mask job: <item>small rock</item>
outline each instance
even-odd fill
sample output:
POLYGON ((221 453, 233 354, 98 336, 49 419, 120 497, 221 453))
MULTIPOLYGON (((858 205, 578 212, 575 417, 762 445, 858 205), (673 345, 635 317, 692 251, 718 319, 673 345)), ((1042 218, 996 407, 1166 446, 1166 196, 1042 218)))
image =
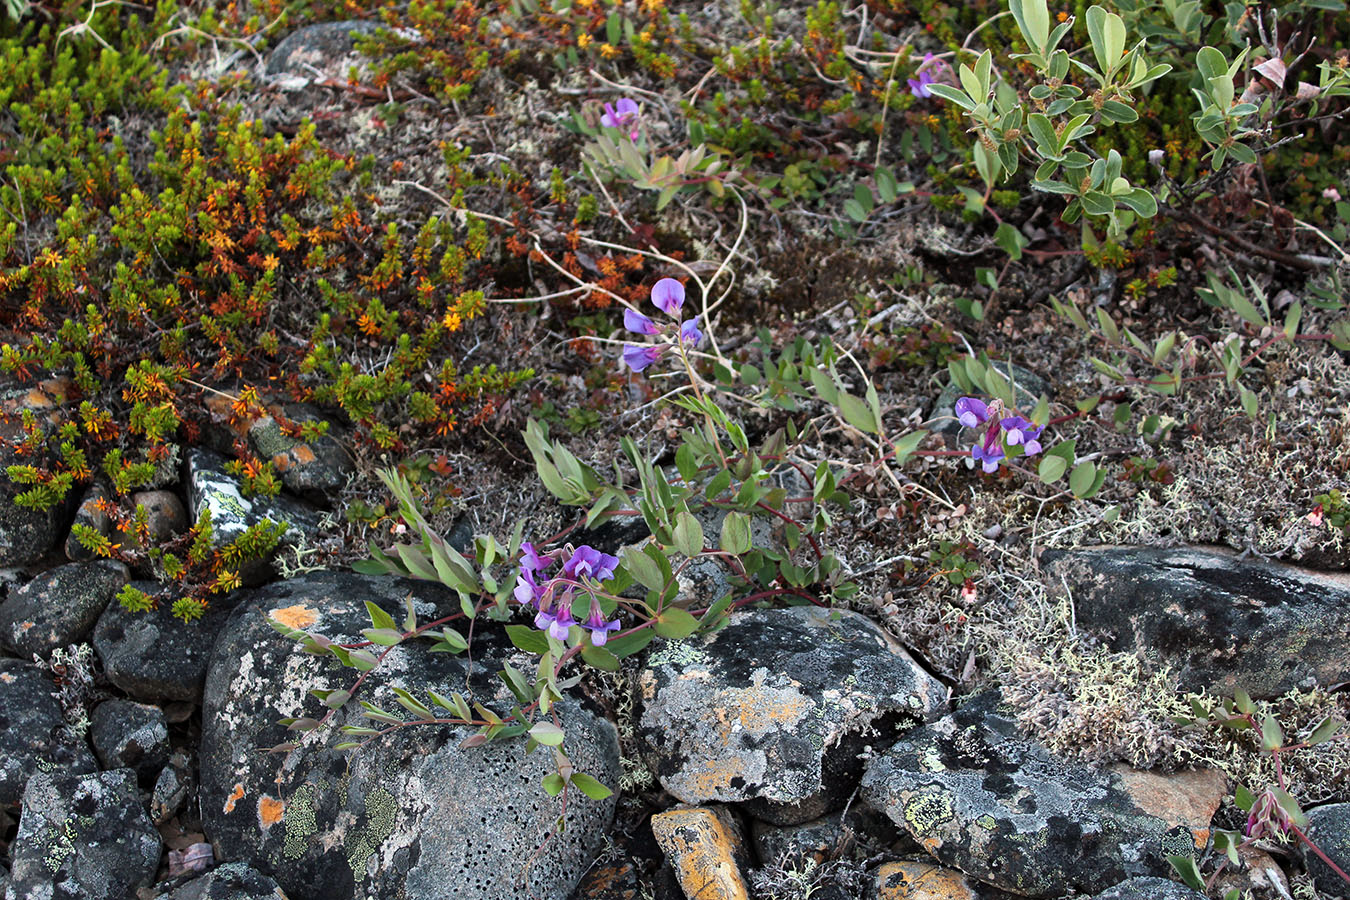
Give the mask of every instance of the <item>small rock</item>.
POLYGON ((165 824, 178 814, 187 800, 193 786, 189 761, 183 753, 174 753, 157 777, 151 794, 150 809, 151 817, 156 826, 165 824))
MULTIPOLYGON (((248 431, 249 441, 255 453, 272 463, 288 490, 322 506, 329 506, 331 495, 344 486, 354 470, 354 458, 337 439, 340 429, 330 421, 327 434, 306 443, 283 434, 277 419, 269 415, 255 421, 248 431)), ((284 417, 298 424, 325 421, 309 407, 301 404, 290 404, 284 407, 284 417)))
POLYGON ((652 816, 651 827, 658 844, 666 855, 686 896, 703 900, 748 900, 749 892, 743 874, 748 862, 746 847, 739 826, 728 809, 717 806, 675 809, 652 816))
POLYGON ((895 841, 904 840, 903 852, 922 852, 921 848, 905 835, 901 834, 889 820, 860 802, 850 807, 845 815, 833 813, 808 822, 789 826, 777 826, 756 820, 751 824, 751 836, 760 860, 767 864, 786 859, 803 859, 822 864, 831 859, 842 857, 855 848, 861 839, 896 853, 895 841))
POLYGON ((109 602, 129 580, 129 572, 123 563, 107 560, 69 563, 43 573, 9 595, 0 606, 0 646, 20 656, 49 656, 52 650, 84 640, 109 602))
POLYGON ((1239 686, 1255 698, 1272 698, 1293 689, 1350 682, 1350 656, 1344 652, 1350 641, 1350 575, 1321 573, 1261 560, 1240 560, 1232 551, 1206 548, 1161 549, 1109 547, 1070 552, 1046 552, 1041 559, 1047 570, 1047 584, 1065 584, 1073 597, 1077 625, 1103 634, 1112 650, 1141 653, 1178 671, 1179 691, 1230 694, 1239 686))
POLYGON ((1253 845, 1238 848, 1240 866, 1228 865, 1213 883, 1214 893, 1223 898, 1232 890, 1237 890, 1239 896, 1253 900, 1288 900, 1291 896, 1288 878, 1281 867, 1270 854, 1253 845))
MULTIPOLYGON (((1320 806, 1306 811, 1309 819, 1308 835, 1318 846, 1342 871, 1350 873, 1350 803, 1334 803, 1320 806)), ((1319 890, 1329 896, 1345 898, 1350 897, 1350 886, 1315 854, 1303 847, 1304 855, 1308 870, 1319 890)))
POLYGON ((99 704, 92 713, 90 735, 96 753, 104 768, 133 768, 141 779, 148 779, 160 769, 169 756, 168 731, 163 713, 158 707, 114 699, 99 704))
POLYGON ((1030 897, 1061 897, 1073 891, 1095 892, 1135 875, 1162 875, 1171 871, 1168 855, 1193 855, 1207 845, 1211 819, 1225 793, 1226 781, 1219 773, 1187 773, 1172 778, 1129 770, 1107 772, 1057 759, 1039 745, 1018 736, 1013 722, 999 711, 996 691, 972 699, 953 714, 909 733, 869 763, 861 788, 865 800, 912 834, 937 861, 1001 889, 1030 897))
MULTIPOLYGON (((111 532, 111 521, 109 516, 100 509, 100 504, 108 499, 106 491, 100 485, 92 485, 84 494, 75 512, 74 523, 87 526, 106 538, 111 532)), ((71 561, 87 561, 96 558, 96 554, 82 545, 72 530, 65 541, 65 554, 71 561)))
POLYGON ((190 524, 183 503, 174 492, 166 490, 155 490, 135 493, 131 497, 133 506, 143 507, 146 512, 149 538, 152 545, 171 538, 188 530, 190 524))
POLYGON ((176 888, 160 900, 253 900, 276 900, 285 896, 281 889, 273 879, 242 862, 228 862, 176 888))
POLYGON ((302 77, 308 81, 325 74, 344 81, 348 76, 348 67, 355 62, 363 62, 364 58, 355 51, 356 38, 374 33, 380 26, 375 22, 355 20, 323 23, 300 28, 283 39, 270 54, 267 65, 267 76, 289 74, 302 77))
MULTIPOLYGON (((144 612, 129 611, 116 602, 108 604, 94 629, 93 642, 109 681, 135 699, 147 702, 170 700, 200 704, 208 658, 216 637, 234 605, 239 602, 242 592, 215 595, 204 616, 198 620, 186 623, 172 616, 171 603, 162 602, 154 609, 144 612)), ((161 588, 155 582, 134 582, 130 585, 151 594, 161 588)))
POLYGON ((161 839, 141 807, 134 772, 128 768, 86 775, 37 773, 25 788, 18 831, 9 852, 12 860, 12 893, 19 898, 51 898, 55 900, 125 900, 154 879, 161 855, 161 839))
POLYGON ((979 895, 962 872, 923 861, 900 861, 884 863, 876 872, 876 900, 979 900, 979 895))
POLYGON ((807 607, 748 611, 734 614, 729 625, 700 641, 657 641, 639 678, 642 707, 638 731, 661 785, 685 803, 738 802, 754 817, 779 825, 791 825, 815 818, 846 801, 861 774, 860 752, 868 744, 884 744, 902 728, 933 718, 945 708, 946 689, 873 623, 857 613, 807 607))
POLYGON ((31 664, 12 659, 0 658, 0 807, 19 803, 25 785, 33 773, 59 771, 75 774, 97 771, 97 762, 84 740, 73 737, 66 729, 62 710, 54 696, 54 688, 46 672, 31 664))
POLYGON ((1161 877, 1135 877, 1120 883, 1098 894, 1093 900, 1207 900, 1204 894, 1195 891, 1177 882, 1161 877))

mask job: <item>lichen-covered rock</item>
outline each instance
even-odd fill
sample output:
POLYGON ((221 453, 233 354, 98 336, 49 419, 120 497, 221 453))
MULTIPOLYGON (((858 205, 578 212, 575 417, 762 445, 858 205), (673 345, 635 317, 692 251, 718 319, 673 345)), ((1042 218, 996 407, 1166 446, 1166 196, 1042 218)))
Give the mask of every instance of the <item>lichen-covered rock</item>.
MULTIPOLYGON (((93 636, 93 644, 103 664, 106 676, 114 685, 135 699, 148 702, 177 701, 200 703, 208 658, 216 637, 241 594, 237 592, 225 595, 214 595, 203 618, 186 623, 172 615, 171 603, 161 601, 155 609, 143 612, 128 611, 117 602, 110 603, 98 620, 93 636)), ((152 594, 162 587, 155 582, 133 582, 131 586, 152 594)))
MULTIPOLYGON (((354 469, 354 457, 336 440, 341 431, 330 420, 327 433, 310 441, 302 441, 284 434, 276 416, 268 415, 255 420, 248 432, 248 439, 255 453, 265 460, 270 460, 286 488, 292 492, 320 505, 329 505, 330 495, 344 486, 354 469)), ((289 404, 277 411, 296 424, 324 421, 315 411, 302 404, 289 404)))
POLYGON ((0 807, 18 804, 27 780, 35 773, 58 771, 69 773, 93 772, 98 768, 96 760, 84 741, 69 734, 65 728, 62 710, 55 697, 48 674, 34 665, 17 660, 0 658, 0 807))
POLYGON ((160 900, 285 900, 285 895, 275 880, 243 863, 226 863, 206 873, 190 880, 162 896, 160 900))
POLYGON ((1216 773, 1190 773, 1170 778, 1132 770, 1102 771, 1055 758, 1041 746, 1017 736, 1012 721, 998 713, 996 692, 970 700, 952 715, 909 733, 869 763, 862 784, 863 798, 913 835, 937 861, 1007 891, 1030 897, 1061 897, 1073 891, 1095 892, 1135 875, 1163 875, 1171 871, 1166 856, 1193 854, 1207 845, 1210 820, 1225 793, 1225 780, 1216 773))
POLYGON ((864 804, 854 802, 844 814, 834 813, 797 825, 778 826, 756 820, 751 823, 750 833, 759 858, 765 864, 796 860, 810 860, 818 864, 847 855, 863 838, 872 845, 886 847, 892 852, 909 851, 921 853, 921 849, 887 818, 864 804))
POLYGON ((155 706, 140 704, 128 700, 112 699, 99 704, 91 714, 90 736, 95 752, 104 768, 132 768, 142 780, 156 775, 170 755, 167 725, 163 711, 155 706))
POLYGON ((980 894, 963 873, 925 861, 898 861, 885 863, 878 868, 876 875, 876 900, 980 900, 980 894))
POLYGON ((0 647, 25 657, 37 654, 46 658, 54 649, 84 640, 109 602, 129 580, 129 572, 123 563, 107 560, 69 563, 45 572, 10 594, 0 605, 0 647))
POLYGON ((12 862, 12 895, 29 900, 126 900, 153 880, 161 857, 161 839, 141 807, 134 772, 126 768, 85 775, 38 773, 31 778, 24 792, 18 830, 10 851, 12 862))
MULTIPOLYGON (((1323 805, 1307 811, 1309 820, 1308 835, 1318 846, 1342 871, 1350 873, 1350 802, 1323 805)), ((1350 898, 1350 886, 1314 853, 1304 848, 1304 856, 1308 869, 1319 891, 1328 896, 1350 898)))
POLYGON ((809 607, 738 612, 725 628, 700 640, 657 642, 640 677, 641 710, 639 734, 662 786, 685 803, 736 802, 757 818, 782 826, 807 821, 844 804, 862 772, 858 754, 865 745, 883 745, 904 727, 933 718, 945 708, 946 689, 879 628, 857 613, 809 607))
POLYGON ((748 900, 750 894, 743 873, 749 862, 748 850, 740 827, 730 810, 721 806, 677 808, 651 816, 651 827, 656 840, 667 858, 686 897, 707 898, 711 900, 748 900))
POLYGON ((1111 649, 1143 654, 1176 670, 1181 691, 1210 691, 1228 695, 1238 686, 1254 697, 1270 699, 1292 689, 1334 685, 1350 680, 1350 575, 1328 574, 1261 560, 1240 560, 1232 551, 1204 548, 1110 548, 1044 553, 1048 584, 1065 584, 1073 597, 1078 627, 1104 634, 1111 649))
POLYGON ((192 768, 188 758, 182 751, 173 754, 158 775, 152 788, 149 809, 152 821, 158 826, 170 821, 183 807, 195 783, 192 776, 192 768))
POLYGON ((1093 900, 1205 900, 1205 895, 1191 889, 1180 883, 1161 877, 1140 876, 1126 880, 1098 894, 1093 900))
POLYGON ((316 70, 329 72, 333 77, 345 79, 348 71, 339 64, 363 61, 362 57, 354 51, 356 38, 372 34, 380 27, 378 23, 364 20, 352 20, 316 24, 301 28, 285 37, 270 54, 266 71, 269 76, 291 74, 310 79, 314 77, 316 70))
POLYGON ((237 480, 225 471, 225 459, 216 453, 201 449, 193 449, 188 456, 189 507, 195 521, 205 511, 210 510, 213 545, 219 547, 231 542, 265 519, 287 523, 290 527, 282 539, 282 543, 297 544, 316 535, 318 528, 319 512, 312 507, 284 495, 245 497, 237 480))
MULTIPOLYGON (((284 717, 323 716, 312 690, 349 688, 356 674, 328 659, 306 654, 267 625, 265 616, 342 641, 359 640, 359 630, 371 626, 363 604, 369 600, 402 619, 405 598, 412 598, 423 620, 458 609, 458 599, 441 585, 324 571, 261 588, 235 610, 213 650, 204 700, 200 774, 204 827, 221 859, 247 862, 277 879, 291 900, 332 900, 461 896, 490 900, 529 896, 565 900, 599 850, 614 810, 616 797, 597 802, 571 791, 563 829, 536 859, 532 854, 553 827, 562 807, 539 786, 553 764, 548 751, 526 755, 524 741, 502 740, 480 748, 460 748, 471 729, 419 725, 400 729, 350 753, 331 751, 332 733, 304 735, 301 748, 281 756, 256 751, 297 738, 277 722, 284 717)), ((389 687, 398 686, 424 698, 427 687, 446 695, 458 690, 507 713, 494 660, 511 651, 493 643, 498 629, 482 625, 475 640, 473 677, 464 658, 427 652, 424 642, 396 646, 362 686, 358 698, 392 710, 400 709, 389 687)), ((577 768, 614 787, 620 773, 616 730, 570 699, 557 706, 567 735, 564 747, 577 768)), ((366 724, 354 699, 337 717, 339 723, 366 724)))

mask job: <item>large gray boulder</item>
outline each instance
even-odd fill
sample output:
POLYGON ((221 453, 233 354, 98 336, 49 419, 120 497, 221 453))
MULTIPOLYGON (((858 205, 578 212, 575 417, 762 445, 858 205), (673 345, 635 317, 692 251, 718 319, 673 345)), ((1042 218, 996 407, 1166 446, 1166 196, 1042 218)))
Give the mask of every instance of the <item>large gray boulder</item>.
POLYGON ((61 707, 55 698, 53 685, 48 673, 34 665, 17 660, 0 658, 0 806, 9 806, 19 802, 28 779, 36 772, 85 773, 95 771, 98 765, 86 742, 68 732, 61 707))
POLYGON ((1070 552, 1046 552, 1042 557, 1048 584, 1065 585, 1072 595, 1078 626, 1103 634, 1111 649, 1142 654, 1177 671, 1179 691, 1229 693, 1239 686, 1256 698, 1272 698, 1295 688, 1328 687, 1350 679, 1350 575, 1321 573, 1257 559, 1243 560, 1231 551, 1207 548, 1136 548, 1110 547, 1070 552))
POLYGON ((865 801, 891 818, 940 862, 996 887, 1026 897, 1048 898, 1101 891, 1135 875, 1164 876, 1171 872, 1167 855, 1193 855, 1206 846, 1212 816, 1225 795, 1226 781, 1216 773, 1190 773, 1170 778, 1127 769, 1104 771, 1058 759, 1039 745, 1018 736, 1012 721, 997 710, 998 696, 994 692, 973 699, 951 715, 909 733, 869 763, 861 787, 865 801))
MULTIPOLYGON (((490 900, 529 896, 565 900, 599 850, 615 808, 616 796, 597 802, 570 790, 562 829, 535 855, 565 808, 541 789, 541 781, 553 768, 553 756, 544 748, 527 756, 523 740, 503 740, 464 750, 460 744, 475 731, 441 724, 400 728, 351 753, 327 749, 339 738, 331 733, 303 735, 301 748, 272 756, 257 751, 297 738, 277 723, 282 717, 322 717, 324 710, 310 691, 350 688, 356 675, 332 660, 307 654, 269 627, 264 616, 341 641, 360 640, 359 631, 371 626, 363 603, 373 601, 401 621, 406 597, 414 600, 423 621, 458 610, 458 599, 437 584, 324 571, 259 589, 233 612, 213 651, 205 689, 200 774, 204 828, 221 860, 245 862, 276 879, 291 900, 334 900, 454 896, 490 900)), ((447 696, 456 690, 504 713, 512 708, 494 674, 510 649, 490 644, 498 628, 484 622, 476 631, 473 671, 464 657, 427 653, 425 642, 400 645, 368 676, 357 696, 388 710, 400 710, 390 687, 399 686, 426 700, 426 686, 447 696)), ((615 727, 570 700, 556 706, 567 734, 564 747, 577 769, 615 787, 620 771, 615 727)), ((336 716, 338 723, 369 725, 354 700, 336 716)))
POLYGON ((129 580, 129 571, 123 563, 107 560, 69 563, 42 573, 8 596, 0 605, 0 646, 18 655, 47 657, 55 649, 85 640, 104 609, 129 580))
POLYGON ((37 773, 30 779, 24 793, 18 830, 10 850, 12 865, 10 894, 17 900, 125 900, 153 881, 161 856, 161 839, 141 805, 133 770, 118 769, 86 775, 37 773))
MULTIPOLYGON (((1308 811, 1309 824, 1307 834, 1318 846, 1343 872, 1350 873, 1350 803, 1338 803, 1319 806, 1308 811)), ((1319 891, 1330 897, 1350 898, 1350 884, 1340 877, 1315 853, 1300 844, 1310 874, 1313 878, 1319 891)))
POLYGON ((946 689, 875 624, 854 612, 805 607, 737 612, 725 628, 701 639, 656 642, 639 680, 641 705, 639 736, 661 785, 684 803, 736 802, 758 818, 781 826, 806 822, 844 804, 861 776, 860 751, 867 745, 884 745, 903 729, 931 719, 946 709, 946 689))

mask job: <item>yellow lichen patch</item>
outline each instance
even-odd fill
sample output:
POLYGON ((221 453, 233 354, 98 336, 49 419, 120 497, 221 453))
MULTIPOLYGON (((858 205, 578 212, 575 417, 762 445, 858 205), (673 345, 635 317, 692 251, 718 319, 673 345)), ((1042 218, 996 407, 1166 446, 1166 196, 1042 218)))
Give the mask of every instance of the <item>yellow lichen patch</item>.
POLYGON ((263 795, 258 802, 258 817, 260 826, 265 830, 282 820, 285 809, 285 802, 267 795, 263 795))
POLYGON ((877 900, 974 900, 978 896, 962 872, 921 861, 886 862, 877 872, 877 900))
POLYGON ((224 812, 228 814, 234 811, 237 801, 241 799, 244 795, 244 789, 242 783, 236 783, 233 787, 224 805, 224 812))
POLYGON ((1193 833, 1197 850, 1207 846, 1210 834, 1210 822, 1226 794, 1227 782, 1225 776, 1217 770, 1199 770, 1168 775, 1162 775, 1118 765, 1113 770, 1119 779, 1119 784, 1139 809, 1164 821, 1170 826, 1184 826, 1193 833))
POLYGON ((271 618, 284 625, 297 630, 306 628, 314 624, 318 619, 319 615, 317 611, 302 605, 296 605, 275 610, 270 613, 271 618))
MULTIPOLYGON (((733 779, 745 779, 746 773, 744 765, 739 757, 723 759, 712 759, 700 762, 697 766, 691 763, 686 765, 684 770, 687 775, 688 789, 689 793, 697 797, 729 799, 722 794, 730 789, 733 779)), ((735 796, 740 797, 740 791, 735 796)))
POLYGON ((701 900, 748 900, 748 889, 737 862, 744 854, 738 827, 725 808, 677 808, 651 817, 651 825, 655 838, 672 865, 680 885, 687 897, 697 897, 701 900))
POLYGON ((16 680, 12 674, 5 672, 7 673, 0 673, 0 683, 11 684, 16 680))
POLYGON ((273 455, 271 461, 275 469, 279 472, 286 472, 291 466, 291 457, 289 453, 284 452, 273 455))
POLYGON ((311 463, 316 459, 316 456, 311 448, 307 445, 301 444, 292 449, 290 453, 294 461, 299 464, 303 465, 311 463))

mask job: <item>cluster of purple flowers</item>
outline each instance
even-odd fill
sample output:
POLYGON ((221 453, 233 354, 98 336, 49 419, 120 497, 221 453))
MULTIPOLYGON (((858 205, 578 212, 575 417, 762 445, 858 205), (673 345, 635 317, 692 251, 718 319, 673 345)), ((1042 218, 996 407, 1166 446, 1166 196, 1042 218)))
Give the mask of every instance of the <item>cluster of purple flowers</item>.
POLYGON ((938 81, 937 75, 949 69, 948 64, 936 57, 931 53, 926 53, 916 72, 916 78, 907 79, 910 91, 916 98, 927 98, 932 96, 928 86, 938 81))
POLYGON ((638 121, 639 115, 639 108, 636 102, 628 98, 622 98, 614 104, 603 103, 604 112, 601 117, 601 124, 606 127, 627 130, 631 140, 636 141, 639 135, 638 121))
POLYGON ((1041 452, 1043 448, 1039 440, 1045 426, 1038 426, 1021 416, 1002 416, 1003 406, 999 400, 987 404, 977 398, 962 397, 955 404, 956 415, 961 424, 967 427, 985 429, 982 439, 976 442, 971 451, 973 458, 981 463, 986 474, 997 471, 1000 462, 1007 454, 1004 446, 1021 446, 1024 455, 1031 456, 1041 452))
MULTIPOLYGON (((678 333, 678 340, 685 345, 696 346, 704 337, 698 327, 699 316, 686 320, 681 320, 679 315, 685 300, 685 288, 680 282, 672 278, 663 278, 652 287, 650 295, 654 305, 676 320, 676 325, 659 325, 648 317, 634 310, 625 310, 624 323, 626 330, 636 334, 654 336, 664 335, 675 329, 678 333)), ((641 371, 658 360, 669 343, 652 344, 626 344, 623 353, 623 360, 635 371, 641 371)))
POLYGON ((592 645, 599 647, 606 643, 609 633, 620 628, 619 619, 607 620, 593 587, 613 576, 619 561, 617 557, 603 553, 587 545, 572 550, 571 546, 545 554, 539 554, 530 542, 521 545, 521 564, 513 597, 522 605, 528 605, 536 611, 535 626, 561 641, 566 639, 572 625, 580 624, 591 632, 592 645), (578 588, 590 593, 590 608, 586 621, 578 623, 573 616, 572 602, 578 588), (540 578, 563 556, 567 556, 559 574, 550 578, 540 578))

